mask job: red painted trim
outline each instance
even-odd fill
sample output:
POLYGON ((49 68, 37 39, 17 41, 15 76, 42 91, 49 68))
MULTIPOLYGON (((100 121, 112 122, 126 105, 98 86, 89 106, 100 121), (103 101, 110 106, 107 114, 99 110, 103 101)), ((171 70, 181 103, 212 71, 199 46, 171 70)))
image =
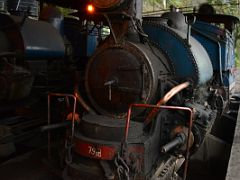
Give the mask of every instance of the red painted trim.
POLYGON ((95 159, 108 160, 112 160, 114 159, 117 152, 116 147, 110 146, 101 145, 89 143, 81 140, 80 139, 76 139, 78 140, 75 140, 75 146, 74 148, 75 152, 83 156, 95 159))

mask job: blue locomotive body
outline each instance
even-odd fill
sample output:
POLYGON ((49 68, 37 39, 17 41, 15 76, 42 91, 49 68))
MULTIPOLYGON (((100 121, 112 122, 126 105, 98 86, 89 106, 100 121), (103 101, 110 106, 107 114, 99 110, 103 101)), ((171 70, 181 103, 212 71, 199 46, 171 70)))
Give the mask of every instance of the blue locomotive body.
MULTIPOLYGON (((180 23, 185 24, 185 29, 179 29, 170 27, 161 19, 156 20, 151 20, 154 22, 147 22, 148 20, 143 21, 143 27, 151 42, 152 42, 158 47, 165 53, 166 53, 173 66, 173 70, 175 75, 182 78, 192 77, 197 84, 204 84, 212 78, 213 72, 212 65, 209 57, 206 51, 197 40, 190 36, 188 41, 187 38, 187 25, 184 21, 182 22, 177 21, 180 23)), ((172 13, 178 16, 184 16, 180 13, 172 13)), ((171 16, 171 13, 168 14, 171 16)), ((184 20, 184 17, 181 19, 184 20)))
MULTIPOLYGON (((189 40, 187 40, 188 36, 187 27, 188 26, 182 14, 173 12, 175 13, 167 13, 161 18, 145 18, 143 22, 143 26, 144 30, 148 35, 151 41, 168 55, 176 68, 176 75, 182 77, 199 76, 200 80, 199 84, 204 84, 212 78, 213 74, 217 77, 218 84, 226 87, 232 89, 234 82, 235 61, 234 42, 234 36, 230 30, 224 27, 224 24, 227 20, 225 19, 217 26, 214 24, 198 19, 194 23, 189 25, 191 29, 191 34, 189 34, 189 40), (168 25, 166 21, 172 21, 170 22, 177 25, 172 27, 174 25, 168 25), (170 19, 166 20, 166 19, 169 14, 170 19), (149 19, 153 22, 149 24, 149 19), (197 66, 198 70, 194 70, 197 66), (222 22, 222 27, 219 26, 222 22), (194 54, 189 54, 190 51, 194 54)), ((220 17, 228 18, 229 21, 237 21, 234 17, 221 15, 220 17)))

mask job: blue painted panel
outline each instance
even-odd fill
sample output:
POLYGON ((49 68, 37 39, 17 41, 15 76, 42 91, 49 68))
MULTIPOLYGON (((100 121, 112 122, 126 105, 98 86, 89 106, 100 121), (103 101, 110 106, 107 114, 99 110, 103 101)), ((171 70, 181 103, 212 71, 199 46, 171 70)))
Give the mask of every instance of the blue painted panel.
POLYGON ((167 51, 169 53, 167 53, 170 58, 174 63, 175 69, 176 76, 177 75, 181 77, 186 77, 195 76, 195 72, 191 61, 188 57, 188 54, 182 43, 179 41, 169 33, 163 30, 156 27, 150 26, 144 26, 144 30, 148 35, 150 39, 157 43, 160 48, 167 51))
POLYGON ((197 21, 193 26, 193 31, 192 35, 204 46, 208 53, 212 62, 214 71, 220 71, 220 65, 219 67, 220 62, 219 57, 219 47, 220 45, 221 53, 221 69, 223 76, 223 81, 224 85, 229 87, 234 81, 234 77, 231 73, 231 69, 235 67, 235 62, 234 45, 233 40, 231 36, 228 32, 223 30, 218 27, 211 24, 199 21, 197 21), (195 28, 198 31, 194 31, 195 28))
MULTIPOLYGON (((22 27, 21 26, 21 31, 22 37, 24 41, 25 51, 25 57, 28 59, 40 59, 59 58, 63 58, 65 54, 65 47, 64 42, 62 37, 56 29, 50 24, 46 22, 33 20, 31 19, 26 19, 22 27)), ((15 17, 16 22, 17 21, 21 21, 21 17, 15 17)))
POLYGON ((170 60, 171 60, 175 70, 175 74, 179 77, 186 78, 193 78, 196 84, 202 84, 207 82, 212 76, 213 71, 212 66, 207 53, 203 47, 194 39, 190 37, 190 46, 186 42, 186 33, 172 29, 168 28, 169 27, 163 25, 153 26, 147 24, 143 24, 144 30, 148 35, 150 40, 154 42, 161 49, 165 52, 170 60))
POLYGON ((219 46, 220 44, 221 52, 221 58, 222 70, 227 71, 227 70, 232 68, 235 64, 234 51, 233 41, 230 34, 228 32, 224 31, 216 26, 212 25, 208 23, 197 21, 193 26, 192 36, 194 37, 204 46, 208 53, 210 57, 213 67, 214 70, 220 70, 219 61, 219 46), (198 31, 194 31, 195 28, 198 31))
POLYGON ((95 51, 98 43, 97 40, 97 34, 98 32, 96 28, 92 29, 92 26, 88 26, 88 30, 87 41, 87 56, 91 56, 95 51))

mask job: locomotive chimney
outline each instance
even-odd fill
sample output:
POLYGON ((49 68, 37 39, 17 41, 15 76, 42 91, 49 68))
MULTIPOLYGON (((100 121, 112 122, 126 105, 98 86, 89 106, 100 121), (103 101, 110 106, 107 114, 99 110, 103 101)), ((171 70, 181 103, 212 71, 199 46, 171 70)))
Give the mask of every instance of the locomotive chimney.
POLYGON ((142 21, 142 11, 143 3, 142 2, 144 1, 140 0, 133 0, 135 1, 134 5, 135 3, 134 7, 135 5, 134 9, 135 7, 135 13, 136 15, 135 14, 136 19, 140 19, 138 20, 142 21))

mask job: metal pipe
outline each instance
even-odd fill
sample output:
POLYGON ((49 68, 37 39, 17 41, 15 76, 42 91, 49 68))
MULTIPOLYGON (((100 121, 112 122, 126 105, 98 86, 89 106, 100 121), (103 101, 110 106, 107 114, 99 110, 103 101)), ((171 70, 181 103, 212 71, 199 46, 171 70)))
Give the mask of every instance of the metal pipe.
POLYGON ((115 44, 118 44, 117 38, 113 29, 112 24, 107 14, 104 13, 103 15, 107 21, 109 28, 114 40, 115 44))
POLYGON ((84 109, 86 111, 90 113, 91 114, 96 114, 94 110, 89 106, 87 104, 83 99, 78 89, 80 82, 80 77, 79 79, 80 75, 79 72, 75 72, 75 82, 74 91, 74 95, 77 99, 80 104, 84 109))
MULTIPOLYGON (((190 41, 191 31, 191 25, 189 24, 187 24, 187 41, 188 45, 190 45, 190 41)), ((187 18, 187 17, 186 16, 186 18, 187 18)))
POLYGON ((86 111, 90 113, 91 114, 96 114, 94 110, 91 108, 90 109, 90 105, 89 107, 83 99, 80 93, 77 89, 75 89, 74 94, 76 98, 81 105, 85 110, 86 111))
POLYGON ((195 23, 196 19, 196 17, 194 16, 186 16, 185 19, 185 21, 187 25, 187 41, 188 45, 190 45, 190 41, 191 31, 191 25, 193 25, 195 23))
POLYGON ((74 120, 76 111, 76 98, 74 95, 74 102, 73 109, 72 122, 72 130, 71 139, 71 143, 73 143, 74 134, 75 128, 75 124, 74 120))
POLYGON ((141 21, 142 21, 142 17, 143 5, 143 1, 137 0, 135 0, 134 6, 136 7, 134 7, 136 12, 135 15, 136 13, 135 17, 136 16, 135 18, 140 20, 141 21))
POLYGON ((41 132, 52 130, 60 128, 69 126, 71 123, 69 121, 65 121, 65 122, 53 124, 48 125, 44 126, 41 126, 40 129, 41 132))
POLYGON ((184 144, 184 143, 186 139, 186 135, 183 133, 178 133, 174 139, 162 147, 161 153, 162 152, 164 152, 165 153, 169 151, 175 147, 180 145, 184 144))
MULTIPOLYGON (((166 103, 175 95, 181 91, 189 86, 190 84, 189 82, 185 82, 183 83, 178 85, 172 88, 169 92, 165 94, 165 96, 158 101, 156 105, 157 106, 159 106, 166 103)), ((145 126, 148 125, 156 114, 158 110, 159 109, 154 108, 147 116, 146 120, 143 122, 145 122, 145 126)))
MULTIPOLYGON (((51 160, 51 135, 49 131, 48 132, 48 159, 51 160)), ((48 94, 48 125, 50 125, 51 120, 50 119, 51 115, 50 110, 50 96, 52 95, 48 94)))
POLYGON ((20 7, 21 0, 18 0, 17 5, 15 10, 18 11, 19 9, 19 5, 20 7))
POLYGON ((183 180, 186 180, 187 173, 188 167, 189 158, 190 148, 191 140, 190 136, 191 138, 191 133, 193 121, 193 112, 191 111, 190 115, 188 131, 187 147, 186 152, 185 158, 185 162, 184 171, 183 180))

